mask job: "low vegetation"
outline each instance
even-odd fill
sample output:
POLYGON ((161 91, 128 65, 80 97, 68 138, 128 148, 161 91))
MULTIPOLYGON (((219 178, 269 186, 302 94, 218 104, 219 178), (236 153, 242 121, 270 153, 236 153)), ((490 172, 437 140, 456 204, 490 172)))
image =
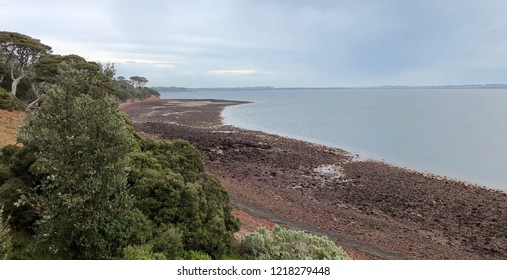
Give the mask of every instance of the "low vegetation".
POLYGON ((267 260, 345 260, 349 258, 342 248, 337 246, 326 237, 317 236, 300 231, 285 229, 276 225, 272 232, 264 228, 261 228, 245 237, 241 243, 241 249, 244 258, 248 259, 267 260))

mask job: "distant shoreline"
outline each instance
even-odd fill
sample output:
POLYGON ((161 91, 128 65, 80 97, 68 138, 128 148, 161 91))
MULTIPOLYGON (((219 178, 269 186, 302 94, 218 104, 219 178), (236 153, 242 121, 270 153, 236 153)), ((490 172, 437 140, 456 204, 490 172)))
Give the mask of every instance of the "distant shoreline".
MULTIPOLYGON (((403 259, 507 259, 507 194, 469 185, 463 182, 428 176, 424 174, 374 161, 357 161, 346 151, 256 131, 252 131, 222 125, 220 114, 224 107, 243 103, 229 100, 159 100, 131 105, 125 110, 137 131, 152 137, 167 139, 186 139, 201 151, 208 171, 217 176, 227 188, 236 211, 269 224, 277 223, 289 227, 304 229, 317 234, 326 234, 358 258, 403 259)), ((247 219, 245 225, 252 228, 247 219)))
POLYGON ((254 91, 277 90, 377 90, 381 89, 392 90, 403 89, 407 90, 414 89, 438 89, 442 90, 449 89, 464 89, 462 90, 471 89, 507 89, 507 84, 473 84, 469 85, 449 85, 427 86, 413 86, 393 85, 362 87, 273 87, 269 86, 251 87, 220 87, 198 88, 174 87, 175 86, 167 87, 160 86, 158 87, 151 87, 159 92, 189 92, 212 91, 254 91))

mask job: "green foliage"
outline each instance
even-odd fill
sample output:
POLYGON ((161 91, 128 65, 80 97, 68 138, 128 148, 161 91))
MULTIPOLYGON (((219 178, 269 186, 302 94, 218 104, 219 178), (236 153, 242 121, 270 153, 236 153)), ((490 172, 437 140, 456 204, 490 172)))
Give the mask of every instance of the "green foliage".
POLYGON ((39 82, 57 83, 58 71, 59 68, 62 63, 73 63, 75 69, 85 70, 93 72, 100 72, 100 65, 96 63, 87 61, 83 57, 76 55, 64 55, 66 56, 49 54, 42 57, 37 62, 34 67, 36 78, 39 82))
POLYGON ((10 233, 10 229, 7 222, 4 222, 3 218, 3 207, 4 206, 0 205, 0 261, 1 259, 5 260, 12 250, 12 246, 10 233))
MULTIPOLYGON (((114 93, 117 98, 121 101, 125 101, 129 99, 138 99, 142 100, 147 98, 151 96, 161 96, 156 90, 149 88, 144 87, 140 87, 137 82, 134 83, 119 76, 114 82, 114 93)), ((144 85, 148 81, 140 83, 144 85)))
POLYGON ((129 244, 137 245, 146 244, 154 239, 156 227, 154 223, 150 220, 138 209, 134 208, 131 213, 129 223, 128 221, 130 234, 129 244))
POLYGON ((233 251, 228 254, 221 257, 221 260, 241 260, 243 259, 239 252, 235 251, 233 251))
POLYGON ((12 250, 7 259, 14 260, 31 260, 50 259, 54 259, 55 255, 51 254, 46 250, 42 250, 39 248, 34 247, 33 236, 22 232, 11 230, 11 236, 12 250))
POLYGON ((0 109, 3 109, 12 110, 14 106, 12 97, 4 88, 0 87, 0 109))
POLYGON ((272 232, 261 228, 245 237, 241 243, 241 249, 246 259, 269 260, 346 260, 348 257, 341 247, 338 247, 326 237, 321 237, 294 230, 284 229, 276 225, 272 232))
POLYGON ((178 229, 171 226, 162 225, 158 230, 156 237, 152 242, 152 247, 154 252, 163 254, 166 259, 179 259, 183 251, 182 235, 178 229))
POLYGON ((0 186, 6 181, 10 178, 11 174, 10 169, 7 163, 0 162, 0 186))
POLYGON ((132 204, 126 189, 126 180, 128 171, 126 156, 133 140, 127 129, 123 117, 117 110, 118 103, 114 97, 110 95, 111 87, 112 69, 107 68, 98 73, 74 68, 72 64, 63 64, 57 77, 58 83, 47 87, 45 100, 39 110, 27 116, 28 124, 20 129, 19 138, 25 145, 37 147, 37 160, 32 166, 33 172, 43 178, 40 186, 41 194, 38 200, 42 211, 38 226, 37 240, 41 246, 53 251, 59 258, 74 259, 107 259, 119 256, 130 237, 128 230, 132 204))
POLYGON ((126 247, 123 251, 123 259, 126 260, 166 260, 165 256, 161 253, 154 253, 152 249, 152 245, 148 244, 143 244, 145 245, 133 245, 135 246, 130 245, 126 247))
POLYGON ((11 241, 12 243, 12 250, 8 258, 12 260, 27 260, 36 259, 31 248, 32 241, 30 236, 17 232, 13 232, 11 241))
POLYGON ((146 140, 141 141, 141 150, 146 151, 153 157, 156 159, 161 168, 170 170, 181 175, 185 183, 189 182, 193 182, 197 179, 198 175, 204 173, 204 165, 202 161, 201 156, 198 150, 186 141, 182 140, 177 140, 172 142, 166 141, 159 141, 144 139, 146 140))
POLYGON ((182 255, 183 260, 211 260, 211 257, 207 254, 203 252, 190 250, 192 251, 185 251, 182 255))
POLYGON ((0 203, 4 203, 5 211, 10 214, 9 224, 16 230, 30 234, 34 234, 34 225, 39 216, 39 214, 34 204, 30 204, 26 198, 32 192, 31 187, 18 178, 14 177, 3 183, 0 187, 0 203))
POLYGON ((30 145, 26 145, 22 147, 17 147, 13 145, 8 145, 2 150, 8 150, 6 154, 13 152, 8 161, 10 164, 10 170, 15 176, 24 178, 28 176, 27 181, 31 181, 33 179, 29 175, 30 169, 36 160, 36 154, 37 150, 35 146, 30 145))
POLYGON ((131 191, 135 199, 135 206, 141 210, 145 216, 159 226, 164 225, 173 225, 181 232, 184 249, 204 252, 215 258, 219 258, 232 250, 233 240, 232 233, 239 229, 239 221, 232 215, 228 195, 222 185, 214 178, 205 174, 203 164, 196 149, 186 142, 182 141, 167 142, 143 139, 140 144, 141 150, 130 154, 130 161, 131 171, 128 179, 131 191))
MULTIPOLYGON (((19 110, 24 108, 25 104, 24 102, 18 99, 14 99, 6 90, 1 87, 0 88, 0 109, 3 109, 11 111, 15 110, 19 110)), ((21 94, 18 94, 18 98, 19 96, 21 94)))
POLYGON ((181 207, 182 211, 182 217, 189 217, 180 223, 184 229, 184 239, 188 249, 196 250, 206 252, 214 258, 220 258, 232 252, 234 239, 232 233, 239 230, 239 221, 232 215, 229 200, 229 196, 221 184, 214 178, 208 175, 204 174, 199 179, 197 184, 189 184, 182 196, 183 203, 181 207))
POLYGON ((26 146, 20 147, 13 145, 9 145, 0 149, 0 203, 4 204, 5 213, 9 213, 10 217, 9 222, 12 228, 17 231, 21 231, 29 234, 33 234, 34 228, 34 223, 38 217, 37 206, 27 199, 36 191, 37 180, 29 170, 31 166, 35 161, 34 149, 26 146))

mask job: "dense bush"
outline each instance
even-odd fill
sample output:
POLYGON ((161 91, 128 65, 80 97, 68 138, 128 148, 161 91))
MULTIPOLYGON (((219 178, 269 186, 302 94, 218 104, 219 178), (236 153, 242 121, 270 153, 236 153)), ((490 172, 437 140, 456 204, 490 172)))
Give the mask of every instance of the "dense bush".
POLYGON ((9 92, 3 88, 1 86, 0 89, 0 109, 3 109, 11 111, 14 110, 19 110, 24 108, 25 104, 26 103, 18 98, 14 99, 13 99, 9 92))
POLYGON ((241 243, 241 248, 244 258, 248 259, 267 260, 344 260, 349 258, 342 248, 337 246, 326 237, 321 237, 294 230, 284 229, 276 225, 273 231, 269 231, 264 228, 261 228, 245 237, 241 243))
POLYGON ((178 140, 170 142, 166 141, 142 140, 144 141, 140 141, 142 151, 148 152, 151 156, 155 158, 160 165, 161 168, 170 170, 183 176, 184 182, 192 182, 196 180, 199 174, 204 173, 204 165, 200 154, 197 149, 184 140, 178 140))
POLYGON ((13 101, 12 97, 4 88, 0 87, 0 109, 5 109, 9 110, 13 109, 13 101))
MULTIPOLYGON (((140 209, 147 218, 159 227, 163 225, 172 225, 179 230, 184 250, 192 250, 204 252, 215 258, 219 258, 231 252, 233 245, 233 233, 239 229, 239 222, 232 214, 228 194, 220 183, 214 178, 206 174, 198 151, 187 142, 183 141, 177 141, 171 142, 142 139, 139 146, 141 150, 130 154, 131 170, 128 181, 135 200, 134 206, 140 209)), ((159 252, 158 247, 154 246, 154 251, 159 252)), ((165 255, 169 258, 175 258, 176 256, 165 255)))
POLYGON ((0 187, 5 181, 9 180, 8 179, 11 175, 10 169, 8 165, 9 164, 4 163, 0 161, 0 187))
POLYGON ((35 148, 28 146, 18 147, 14 145, 9 145, 0 149, 0 204, 4 204, 4 219, 8 212, 10 217, 9 222, 12 228, 17 231, 21 231, 28 234, 34 234, 34 224, 38 217, 36 206, 31 199, 36 192, 38 181, 37 177, 32 174, 30 169, 35 160, 35 148))
POLYGON ((123 259, 128 260, 166 260, 165 256, 161 253, 154 253, 152 249, 152 245, 146 244, 142 245, 133 245, 128 246, 124 249, 123 254, 124 254, 123 259))
POLYGON ((183 247, 182 236, 179 229, 178 229, 173 226, 162 225, 157 229, 157 233, 155 238, 151 242, 152 247, 154 252, 163 254, 166 259, 179 259, 183 252, 183 247))

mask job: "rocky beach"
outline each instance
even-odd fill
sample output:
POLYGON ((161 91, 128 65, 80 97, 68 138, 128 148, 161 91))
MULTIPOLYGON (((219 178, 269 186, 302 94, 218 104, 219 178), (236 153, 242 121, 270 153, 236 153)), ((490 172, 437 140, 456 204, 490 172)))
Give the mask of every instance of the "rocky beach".
POLYGON ((256 131, 245 130, 222 124, 221 115, 223 108, 246 103, 238 101, 216 100, 152 100, 144 102, 130 104, 122 109, 129 117, 136 130, 145 136, 163 139, 185 139, 198 148, 204 158, 206 169, 221 180, 229 192, 235 213, 243 222, 241 235, 260 226, 270 227, 275 224, 319 234, 324 234, 346 249, 354 259, 507 259, 507 193, 397 167, 375 161, 363 161, 346 151, 256 131))

